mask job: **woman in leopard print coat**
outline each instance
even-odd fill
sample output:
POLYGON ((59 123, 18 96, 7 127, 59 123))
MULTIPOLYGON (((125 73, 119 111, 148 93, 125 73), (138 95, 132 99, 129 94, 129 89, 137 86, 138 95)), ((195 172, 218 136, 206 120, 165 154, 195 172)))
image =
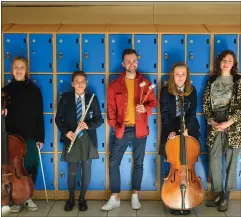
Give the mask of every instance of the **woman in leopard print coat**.
POLYGON ((213 201, 208 201, 207 206, 212 207, 219 206, 218 211, 224 211, 228 210, 229 195, 231 191, 235 190, 237 187, 236 179, 237 161, 241 145, 241 77, 237 72, 238 64, 234 52, 227 50, 221 53, 217 58, 216 65, 214 73, 207 82, 207 84, 204 92, 203 103, 203 110, 208 123, 208 130, 207 145, 209 149, 209 166, 211 173, 214 190, 216 192, 216 196, 213 201), (222 174, 222 156, 224 153, 226 164, 226 173, 225 186, 223 189, 223 182, 224 178, 222 174))

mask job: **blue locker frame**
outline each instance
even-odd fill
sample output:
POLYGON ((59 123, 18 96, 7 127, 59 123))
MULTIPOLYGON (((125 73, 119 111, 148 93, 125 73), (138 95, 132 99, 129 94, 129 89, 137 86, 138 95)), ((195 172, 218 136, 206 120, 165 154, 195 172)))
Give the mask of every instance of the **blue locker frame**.
POLYGON ((190 34, 191 35, 187 35, 187 55, 186 53, 187 64, 191 73, 209 73, 210 71, 210 35, 206 34, 199 35, 195 34, 194 35, 190 34))
POLYGON ((28 59, 28 54, 27 56, 28 51, 27 44, 27 34, 6 33, 5 33, 4 34, 4 72, 11 72, 11 64, 13 59, 18 56, 22 56, 26 59, 28 59))
POLYGON ((42 94, 43 100, 43 112, 53 112, 53 102, 54 104, 53 97, 53 75, 46 74, 42 75, 38 74, 32 74, 30 78, 40 89, 42 94))
POLYGON ((69 72, 74 73, 72 72, 76 71, 80 70, 80 35, 78 34, 56 34, 56 54, 57 68, 57 72, 69 72))
POLYGON ((157 154, 145 154, 144 161, 143 179, 142 180, 141 189, 144 191, 153 191, 157 190, 157 154))
POLYGON ((204 115, 197 115, 197 118, 200 125, 200 134, 201 132, 200 141, 200 151, 203 152, 208 152, 208 148, 206 144, 207 134, 207 123, 206 119, 204 115))
MULTIPOLYGON (((54 190, 55 188, 55 175, 54 158, 54 154, 50 154, 49 153, 45 154, 41 154, 43 166, 45 179, 46 187, 47 190, 54 190)), ((38 190, 44 190, 43 176, 42 175, 41 167, 39 165, 38 170, 38 174, 35 185, 35 189, 38 190)))
POLYGON ((158 133, 158 115, 152 115, 148 117, 149 132, 149 136, 148 134, 146 142, 146 147, 145 151, 148 152, 155 152, 157 151, 158 141, 157 143, 158 139, 157 137, 158 133))
POLYGON ((124 154, 121 163, 120 168, 120 172, 121 184, 120 189, 123 191, 128 191, 132 189, 132 165, 133 163, 132 154, 124 154))
MULTIPOLYGON (((90 93, 95 93, 96 96, 98 100, 101 112, 105 112, 105 102, 106 88, 105 75, 95 74, 87 74, 87 91, 90 93), (99 81, 99 86, 98 84, 99 81)), ((72 82, 71 79, 72 74, 58 74, 57 77, 57 98, 58 104, 62 94, 65 92, 72 91, 73 89, 71 83, 72 82)))
POLYGON ((138 63, 138 71, 142 72, 143 73, 157 73, 158 67, 158 35, 156 34, 140 35, 142 34, 135 34, 134 39, 135 47, 136 53, 137 51, 138 63))
POLYGON ((82 37, 82 61, 83 65, 82 68, 84 72, 105 72, 105 34, 83 34, 82 37))
POLYGON ((40 150, 43 152, 53 152, 54 150, 54 115, 50 114, 44 114, 44 122, 45 136, 44 145, 42 149, 40 150))
POLYGON ((172 35, 168 34, 164 34, 163 36, 162 34, 162 46, 161 59, 162 67, 161 72, 164 73, 169 73, 171 70, 173 65, 178 62, 185 62, 185 35, 183 34, 178 34, 172 35))
POLYGON ((125 70, 123 66, 122 65, 122 56, 124 49, 131 49, 132 47, 132 35, 130 34, 110 34, 109 37, 109 72, 114 73, 119 73, 124 71, 125 70))
POLYGON ((37 72, 42 72, 40 73, 49 72, 47 73, 53 72, 53 45, 52 34, 31 34, 29 35, 30 41, 29 45, 30 45, 29 51, 30 49, 30 72, 34 73, 37 72))

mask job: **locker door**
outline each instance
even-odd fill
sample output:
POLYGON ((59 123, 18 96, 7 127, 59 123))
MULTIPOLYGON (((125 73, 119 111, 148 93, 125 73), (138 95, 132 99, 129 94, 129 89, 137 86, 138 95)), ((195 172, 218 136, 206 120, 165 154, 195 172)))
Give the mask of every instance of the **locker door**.
POLYGON ((192 84, 196 89, 197 93, 197 113, 199 113, 203 112, 203 103, 202 103, 204 91, 206 84, 206 82, 209 78, 208 74, 207 76, 199 75, 191 75, 190 77, 192 84))
POLYGON ((39 75, 34 74, 36 75, 31 75, 31 78, 34 83, 40 88, 42 94, 43 100, 43 111, 46 112, 53 112, 53 75, 39 75))
POLYGON ((237 45, 238 35, 236 34, 215 34, 214 37, 214 61, 216 61, 217 56, 223 51, 228 49, 233 51, 237 57, 237 45))
POLYGON ((132 188, 132 155, 130 154, 124 154, 123 157, 120 167, 121 184, 121 190, 124 191, 131 190, 132 188))
POLYGON ((106 96, 106 92, 105 75, 100 75, 88 74, 87 77, 87 89, 89 93, 94 93, 96 96, 98 100, 101 111, 101 112, 105 112, 106 96))
POLYGON ((157 39, 158 38, 156 34, 154 35, 142 35, 136 34, 135 37, 135 49, 137 53, 139 65, 138 67, 138 71, 148 73, 148 72, 157 73, 157 65, 158 63, 157 58, 158 54, 157 39))
POLYGON ((65 145, 61 142, 60 141, 61 134, 59 130, 58 131, 58 135, 57 133, 58 137, 58 141, 57 139, 58 145, 58 152, 62 152, 63 148, 63 145, 65 145))
POLYGON ((82 53, 83 67, 83 71, 86 72, 105 72, 105 35, 103 34, 83 34, 82 37, 82 53))
POLYGON ((79 39, 80 35, 78 34, 57 34, 56 39, 57 48, 56 52, 57 64, 57 72, 72 72, 80 70, 80 48, 79 39))
POLYGON ((200 146, 201 150, 199 151, 204 152, 208 152, 208 149, 206 145, 207 133, 207 123, 206 119, 204 115, 198 115, 197 118, 200 125, 200 134, 201 132, 200 140, 200 146))
MULTIPOLYGON (((61 154, 58 154, 58 190, 68 190, 68 164, 66 162, 62 161, 61 160, 61 154)), ((78 190, 80 189, 80 185, 79 181, 81 176, 80 172, 80 168, 79 165, 78 165, 76 181, 76 190, 78 190)))
POLYGON ((27 60, 27 34, 4 34, 4 72, 11 72, 11 64, 13 59, 18 56, 22 56, 26 58, 27 60))
POLYGON ((146 154, 144 160, 144 167, 142 183, 141 188, 143 190, 157 190, 157 160, 156 162, 157 155, 155 154, 146 154))
POLYGON ((170 163, 167 162, 165 157, 161 156, 161 178, 160 182, 161 180, 161 186, 164 182, 164 181, 163 179, 168 176, 170 169, 170 163))
MULTIPOLYGON (((155 93, 156 101, 158 98, 158 76, 156 75, 149 75, 145 74, 144 77, 145 77, 152 83, 150 84, 155 84, 154 93, 155 93)), ((152 112, 155 113, 158 111, 158 106, 154 108, 152 112)))
POLYGON ((148 125, 149 123, 149 134, 147 138, 146 145, 146 150, 144 151, 149 152, 156 152, 157 150, 157 131, 158 125, 157 120, 158 122, 158 116, 156 115, 153 115, 149 116, 148 125))
POLYGON ((99 127, 98 127, 96 131, 97 133, 98 150, 100 152, 105 152, 106 146, 106 115, 104 114, 102 114, 102 118, 104 119, 104 123, 99 127))
POLYGON ((171 70, 173 65, 178 62, 185 62, 185 46, 184 44, 185 36, 180 34, 181 35, 162 35, 162 54, 161 59, 162 57, 162 73, 169 73, 171 70))
POLYGON ((53 51, 52 34, 30 34, 30 72, 53 72, 53 51))
POLYGON ((109 71, 112 72, 123 72, 124 70, 123 66, 122 65, 122 56, 124 49, 131 49, 132 47, 132 35, 130 34, 110 34, 109 37, 109 71))
POLYGON ((91 179, 90 184, 88 190, 106 190, 106 169, 105 171, 106 158, 105 154, 99 154, 99 159, 93 159, 92 162, 91 175, 91 179))
POLYGON ((239 154, 239 156, 237 164, 238 164, 237 167, 237 190, 240 191, 241 191, 241 154, 239 154))
POLYGON ((44 114, 44 122, 45 136, 45 140, 43 148, 40 150, 43 152, 53 152, 54 150, 54 115, 46 114, 44 114))
MULTIPOLYGON (((43 153, 41 154, 42 160, 43 168, 45 180, 46 185, 46 189, 49 190, 54 190, 55 188, 54 177, 55 179, 54 172, 54 154, 43 154, 43 153)), ((38 169, 38 174, 37 179, 35 185, 35 189, 38 190, 44 190, 44 185, 42 173, 41 168, 41 166, 39 166, 38 169)))
POLYGON ((207 154, 203 154, 199 156, 198 161, 195 165, 195 169, 197 177, 200 177, 201 179, 201 183, 205 191, 209 190, 208 189, 208 156, 207 154))
POLYGON ((188 35, 187 38, 187 46, 188 44, 187 51, 187 64, 191 73, 209 73, 210 59, 210 35, 188 35))

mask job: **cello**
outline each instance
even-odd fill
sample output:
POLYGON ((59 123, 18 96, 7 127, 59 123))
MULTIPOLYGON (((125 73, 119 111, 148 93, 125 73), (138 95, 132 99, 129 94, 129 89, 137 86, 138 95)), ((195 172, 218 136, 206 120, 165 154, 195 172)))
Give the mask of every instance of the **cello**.
POLYGON ((204 198, 204 190, 201 184, 201 178, 196 176, 195 171, 195 164, 198 160, 198 156, 200 155, 200 145, 198 141, 193 137, 189 136, 184 136, 183 134, 185 130, 184 100, 184 92, 179 92, 180 107, 181 111, 180 118, 180 134, 173 139, 167 141, 166 146, 166 152, 167 160, 170 164, 170 171, 168 175, 164 180, 161 192, 161 197, 165 205, 171 209, 180 210, 189 210, 200 205, 204 198))
MULTIPOLYGON (((15 134, 11 135, 6 133, 5 125, 5 115, 2 115, 2 120, 4 120, 2 123, 2 133, 5 138, 5 144, 2 144, 4 148, 1 150, 6 152, 4 154, 8 158, 2 164, 2 205, 9 205, 13 204, 20 205, 24 203, 27 200, 32 197, 34 189, 34 185, 30 174, 28 174, 24 167, 24 158, 26 154, 26 145, 25 140, 20 136, 15 134), (4 122, 4 127, 3 125, 4 122)), ((7 100, 6 94, 2 92, 2 106, 3 104, 2 110, 6 108, 6 98, 7 100)))

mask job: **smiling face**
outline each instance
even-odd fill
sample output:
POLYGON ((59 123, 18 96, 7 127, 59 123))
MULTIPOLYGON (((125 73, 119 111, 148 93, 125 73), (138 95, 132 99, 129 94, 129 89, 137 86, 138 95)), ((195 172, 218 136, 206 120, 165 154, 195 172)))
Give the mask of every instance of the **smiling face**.
POLYGON ((232 55, 228 54, 221 60, 220 65, 220 67, 221 71, 223 74, 230 75, 231 70, 234 65, 234 59, 232 55))
POLYGON ((181 87, 183 87, 186 81, 187 75, 187 68, 183 66, 177 66, 179 67, 175 67, 174 70, 173 74, 174 78, 175 85, 180 88, 181 87))
POLYGON ((27 66, 25 62, 21 60, 15 60, 12 65, 12 73, 15 80, 20 81, 24 81, 26 76, 27 70, 27 66))
POLYGON ((125 69, 126 69, 126 73, 131 74, 135 74, 138 66, 138 62, 136 54, 128 54, 124 55, 124 58, 122 64, 125 69))
POLYGON ((80 75, 76 75, 73 80, 72 85, 75 90, 75 93, 79 95, 83 94, 84 93, 87 86, 87 82, 85 77, 80 75))

